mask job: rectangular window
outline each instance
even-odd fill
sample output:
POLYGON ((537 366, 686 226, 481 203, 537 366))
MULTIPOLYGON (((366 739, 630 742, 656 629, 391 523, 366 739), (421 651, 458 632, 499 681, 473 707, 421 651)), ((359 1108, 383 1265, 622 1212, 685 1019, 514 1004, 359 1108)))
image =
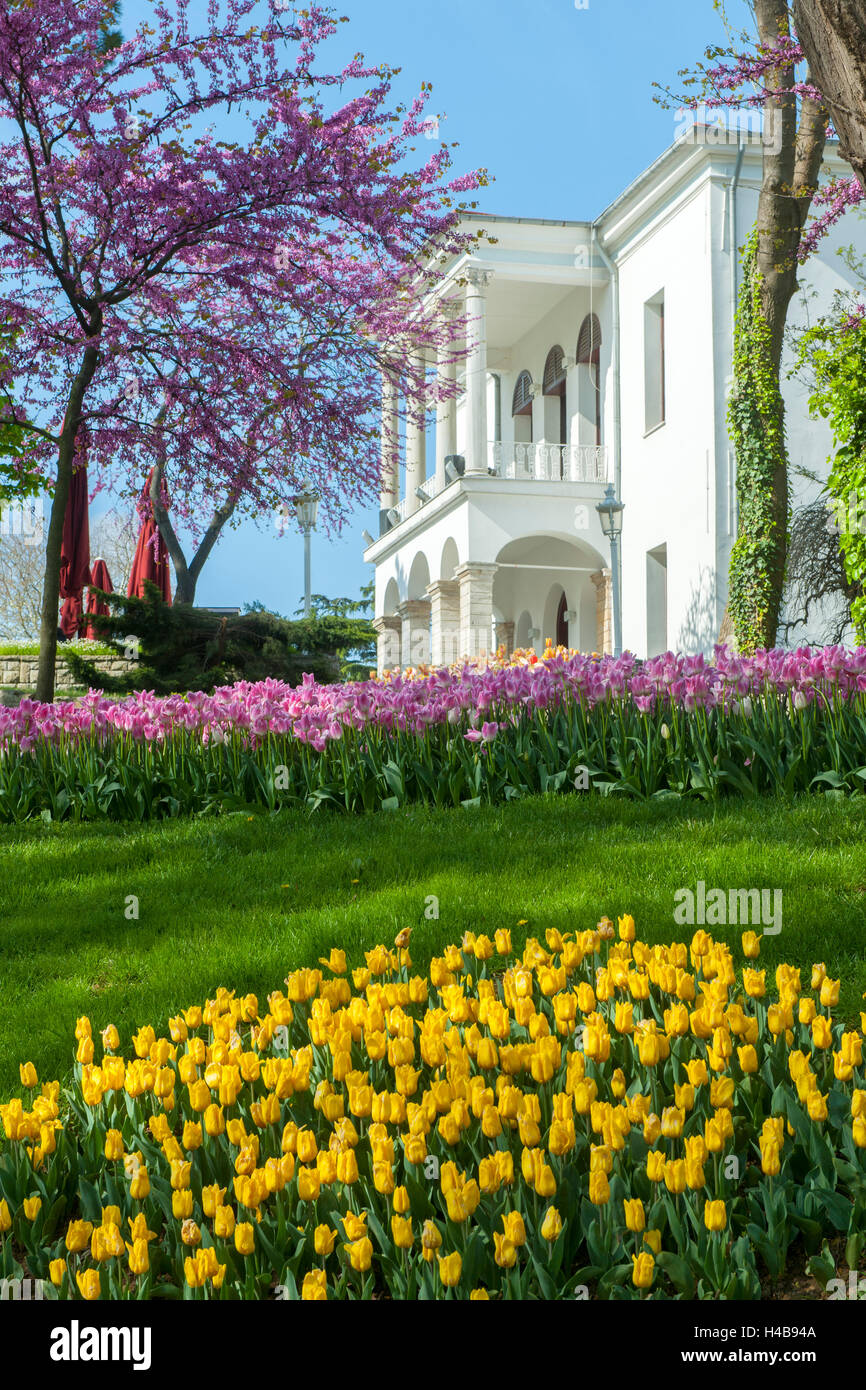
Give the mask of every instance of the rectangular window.
POLYGON ((645 433, 650 432, 665 422, 665 347, 664 292, 661 291, 644 304, 645 405, 645 433))

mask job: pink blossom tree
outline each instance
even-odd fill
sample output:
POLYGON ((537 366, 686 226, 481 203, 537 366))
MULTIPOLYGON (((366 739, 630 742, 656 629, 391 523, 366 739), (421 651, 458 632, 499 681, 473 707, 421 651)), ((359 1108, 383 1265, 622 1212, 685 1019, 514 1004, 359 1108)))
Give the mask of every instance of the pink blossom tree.
POLYGON ((375 416, 383 372, 394 379, 416 417, 423 409, 423 352, 456 352, 465 324, 437 313, 433 293, 445 259, 471 244, 459 225, 460 196, 485 181, 483 172, 453 178, 451 149, 438 144, 419 157, 429 88, 407 107, 391 102, 393 70, 356 58, 339 72, 320 64, 320 52, 338 22, 318 5, 290 13, 276 0, 263 27, 253 27, 254 0, 212 1, 201 33, 190 31, 189 0, 154 0, 153 20, 116 48, 105 49, 106 0, 33 0, 0 9, 0 109, 7 137, 0 145, 5 187, 0 212, 0 319, 13 329, 0 382, 0 406, 25 432, 50 493, 37 698, 53 696, 61 536, 80 429, 87 427, 87 464, 98 487, 114 484, 136 495, 150 467, 159 522, 178 574, 178 600, 191 603, 201 568, 223 525, 285 503, 306 476, 320 489, 325 524, 338 527, 353 503, 372 494, 379 481, 379 447, 375 416), (174 513, 199 541, 189 563, 159 498, 164 478, 170 487, 174 513))

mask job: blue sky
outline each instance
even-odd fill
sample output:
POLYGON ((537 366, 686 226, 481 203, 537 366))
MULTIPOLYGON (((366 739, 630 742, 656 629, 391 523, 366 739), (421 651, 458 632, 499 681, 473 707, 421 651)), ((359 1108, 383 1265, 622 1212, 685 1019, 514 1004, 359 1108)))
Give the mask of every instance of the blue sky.
MULTIPOLYGON (((485 166, 495 181, 477 195, 482 212, 566 219, 593 218, 673 141, 675 118, 653 102, 653 81, 675 85, 678 70, 695 64, 709 43, 724 41, 724 28, 711 0, 472 0, 344 0, 336 9, 350 18, 330 43, 331 67, 361 50, 369 60, 402 68, 394 87, 400 98, 411 99, 425 80, 434 87, 430 110, 443 115, 441 138, 460 142, 455 164, 458 171, 485 166)), ((303 591, 303 545, 295 527, 279 538, 270 517, 258 524, 246 523, 225 535, 205 564, 195 600, 202 605, 242 605, 257 598, 280 613, 294 613, 303 591)), ((377 533, 378 499, 336 538, 313 534, 312 588, 332 596, 355 596, 373 572, 362 560, 362 529, 377 533)), ((729 0, 727 17, 739 28, 751 26, 745 0, 729 0)), ((142 7, 128 0, 124 7, 126 24, 137 23, 142 7)))

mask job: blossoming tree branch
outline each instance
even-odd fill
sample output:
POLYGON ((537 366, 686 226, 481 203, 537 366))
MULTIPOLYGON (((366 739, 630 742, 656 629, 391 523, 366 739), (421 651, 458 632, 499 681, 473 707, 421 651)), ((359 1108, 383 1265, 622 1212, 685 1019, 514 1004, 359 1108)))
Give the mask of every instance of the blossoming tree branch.
POLYGON ((484 182, 483 172, 453 178, 451 150, 440 144, 418 155, 429 88, 407 106, 391 102, 393 70, 356 58, 339 72, 320 66, 319 53, 338 25, 331 13, 317 6, 291 14, 274 5, 263 28, 251 24, 256 0, 230 0, 210 7, 202 33, 191 32, 188 0, 159 0, 133 37, 105 51, 106 0, 35 0, 0 12, 0 111, 8 137, 0 143, 5 188, 0 220, 0 321, 9 324, 0 383, 3 416, 21 427, 51 499, 43 596, 37 699, 53 695, 61 539, 73 469, 86 461, 95 482, 138 493, 150 469, 158 519, 178 573, 178 600, 192 602, 200 568, 224 524, 286 502, 305 476, 319 488, 326 525, 338 528, 350 505, 374 493, 379 467, 376 411, 383 372, 392 376, 413 413, 423 410, 423 353, 454 349, 466 325, 437 313, 431 297, 439 262, 469 242, 458 226, 459 196, 484 182), (178 518, 200 545, 188 563, 175 528, 178 518), (159 503, 164 480, 170 488, 175 525, 159 503))

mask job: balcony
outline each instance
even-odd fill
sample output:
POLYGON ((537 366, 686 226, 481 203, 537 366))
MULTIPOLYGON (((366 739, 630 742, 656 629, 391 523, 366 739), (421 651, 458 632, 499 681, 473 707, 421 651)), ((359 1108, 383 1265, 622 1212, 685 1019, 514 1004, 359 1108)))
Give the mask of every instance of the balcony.
POLYGON ((608 482, 608 453, 605 445, 567 445, 547 443, 513 443, 491 442, 488 446, 488 474, 503 479, 529 481, 590 483, 603 484, 608 482))
POLYGON ((406 496, 399 500, 383 517, 383 536, 411 519, 455 483, 483 478, 501 480, 505 485, 503 492, 507 491, 509 482, 538 482, 550 484, 577 483, 603 485, 608 482, 608 451, 605 445, 563 445, 544 443, 506 443, 489 441, 487 453, 488 464, 486 475, 450 474, 446 477, 430 476, 418 487, 413 507, 406 496))

